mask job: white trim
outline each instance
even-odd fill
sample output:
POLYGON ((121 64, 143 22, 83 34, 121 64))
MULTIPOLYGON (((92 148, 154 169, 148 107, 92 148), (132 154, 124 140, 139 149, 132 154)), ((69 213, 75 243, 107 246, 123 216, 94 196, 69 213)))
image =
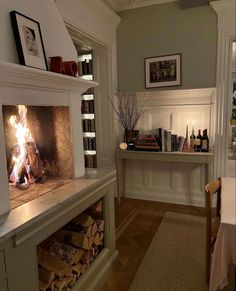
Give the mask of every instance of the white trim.
POLYGON ((127 198, 137 199, 144 200, 154 201, 168 203, 186 205, 188 205, 200 207, 204 207, 205 203, 205 201, 203 193, 199 192, 200 193, 188 193, 188 195, 187 196, 185 192, 174 193, 178 195, 173 195, 173 192, 167 191, 161 191, 157 196, 157 190, 154 192, 139 191, 131 192, 127 192, 126 195, 127 198), (193 197, 192 198, 190 194, 198 194, 198 196, 193 197))
POLYGON ((138 97, 144 106, 172 106, 195 105, 210 105, 214 104, 215 100, 215 88, 202 88, 198 89, 188 89, 174 90, 152 91, 140 91, 136 93, 138 97))
POLYGON ((124 3, 122 4, 118 2, 120 1, 112 0, 104 0, 108 5, 109 6, 115 11, 129 10, 132 9, 139 8, 152 5, 156 5, 166 3, 172 2, 176 2, 178 0, 137 0, 125 1, 128 3, 124 3))
POLYGON ((89 88, 93 87, 98 86, 98 82, 83 80, 85 79, 60 74, 42 70, 16 64, 5 62, 0 62, 0 85, 15 87, 22 87, 33 88, 37 87, 42 89, 54 89, 58 91, 71 91, 76 92, 83 93, 89 88))
POLYGON ((229 79, 232 72, 232 66, 230 66, 231 52, 230 46, 232 41, 235 37, 235 0, 221 0, 216 2, 212 2, 211 5, 216 12, 218 16, 218 42, 217 63, 216 86, 217 87, 216 94, 216 118, 215 153, 218 158, 215 162, 215 177, 220 176, 224 176, 226 168, 228 146, 227 142, 228 128, 229 116, 228 112, 229 100, 229 79))

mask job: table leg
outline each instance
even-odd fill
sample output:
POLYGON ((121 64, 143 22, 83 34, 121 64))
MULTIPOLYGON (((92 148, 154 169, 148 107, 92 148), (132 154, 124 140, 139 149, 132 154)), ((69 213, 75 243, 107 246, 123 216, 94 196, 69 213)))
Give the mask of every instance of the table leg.
POLYGON ((124 197, 125 195, 125 160, 118 158, 117 159, 117 192, 118 204, 120 204, 121 197, 124 197))
POLYGON ((122 164, 122 159, 118 158, 116 159, 117 171, 117 195, 118 205, 120 205, 121 191, 122 193, 123 185, 123 174, 122 167, 123 169, 122 164))
POLYGON ((123 197, 125 200, 126 196, 126 161, 127 160, 123 159, 122 167, 123 171, 123 197))

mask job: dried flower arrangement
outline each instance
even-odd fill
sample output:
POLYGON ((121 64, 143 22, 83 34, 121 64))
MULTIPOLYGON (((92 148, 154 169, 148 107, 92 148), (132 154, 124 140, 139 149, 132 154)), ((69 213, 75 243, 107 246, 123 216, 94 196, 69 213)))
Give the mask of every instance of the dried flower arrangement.
POLYGON ((145 111, 142 106, 139 106, 135 92, 129 92, 125 91, 116 93, 115 97, 116 97, 114 101, 110 99, 113 108, 119 122, 121 124, 125 131, 133 131, 136 126, 140 117, 145 111))

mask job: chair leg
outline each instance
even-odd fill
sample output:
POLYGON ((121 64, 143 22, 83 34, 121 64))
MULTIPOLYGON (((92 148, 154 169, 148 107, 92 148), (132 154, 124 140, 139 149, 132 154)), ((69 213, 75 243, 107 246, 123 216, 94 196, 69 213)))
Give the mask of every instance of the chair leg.
POLYGON ((206 281, 207 285, 209 285, 210 277, 210 267, 211 257, 208 250, 206 252, 206 281))

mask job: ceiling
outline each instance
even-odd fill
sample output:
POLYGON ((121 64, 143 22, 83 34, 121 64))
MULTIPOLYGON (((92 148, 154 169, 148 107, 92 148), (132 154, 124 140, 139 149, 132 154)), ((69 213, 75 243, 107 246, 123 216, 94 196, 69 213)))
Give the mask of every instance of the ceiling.
POLYGON ((131 9, 152 5, 159 4, 177 1, 179 6, 183 9, 188 8, 190 8, 198 6, 208 5, 210 0, 102 0, 111 7, 114 11, 118 11, 131 9))

